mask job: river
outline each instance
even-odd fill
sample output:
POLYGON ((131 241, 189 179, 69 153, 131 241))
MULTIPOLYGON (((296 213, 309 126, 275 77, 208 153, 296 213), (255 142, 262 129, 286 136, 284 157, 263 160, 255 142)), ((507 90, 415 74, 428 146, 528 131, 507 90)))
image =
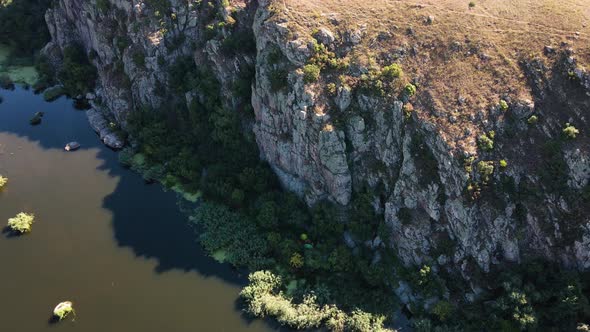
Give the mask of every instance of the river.
POLYGON ((20 211, 34 213, 37 219, 31 234, 15 237, 5 233, 0 236, 0 331, 35 332, 69 330, 106 332, 187 331, 271 331, 269 324, 259 320, 248 321, 242 314, 238 304, 238 294, 245 281, 245 276, 207 257, 195 242, 195 236, 177 206, 176 194, 164 191, 160 185, 146 185, 141 177, 118 164, 116 153, 103 146, 90 128, 83 111, 74 109, 71 101, 63 97, 49 104, 31 91, 18 87, 14 91, 0 90, 3 101, 0 105, 0 174, 9 178, 9 184, 0 193, 0 226, 20 211), (58 302, 72 300, 77 314, 73 322, 71 318, 53 325, 50 321, 52 309, 58 302), (29 120, 37 110, 46 112, 39 126, 30 126, 29 120), (74 140, 81 143, 81 150, 67 153, 63 149, 66 143, 74 140))

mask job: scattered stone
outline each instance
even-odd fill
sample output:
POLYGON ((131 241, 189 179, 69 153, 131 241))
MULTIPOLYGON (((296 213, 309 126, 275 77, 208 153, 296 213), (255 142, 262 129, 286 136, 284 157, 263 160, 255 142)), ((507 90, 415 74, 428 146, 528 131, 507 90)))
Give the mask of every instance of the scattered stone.
POLYGON ((360 44, 360 43, 362 40, 362 32, 359 28, 358 30, 350 31, 348 32, 346 40, 349 43, 355 45, 360 44))
POLYGON ((555 54, 555 49, 553 47, 549 46, 545 46, 544 49, 544 53, 547 55, 555 54))
POLYGON ((426 18, 426 23, 428 24, 432 24, 434 21, 435 17, 431 15, 426 18))
POLYGON ((345 231, 343 237, 344 235, 344 241, 346 245, 350 248, 355 248, 356 246, 356 244, 351 234, 347 231, 345 231))
POLYGON ((489 54, 485 53, 481 53, 480 56, 479 56, 482 61, 488 61, 492 58, 489 54))
POLYGON ((322 27, 314 34, 314 38, 319 42, 327 46, 332 44, 335 40, 335 36, 334 35, 331 31, 326 28, 322 27))

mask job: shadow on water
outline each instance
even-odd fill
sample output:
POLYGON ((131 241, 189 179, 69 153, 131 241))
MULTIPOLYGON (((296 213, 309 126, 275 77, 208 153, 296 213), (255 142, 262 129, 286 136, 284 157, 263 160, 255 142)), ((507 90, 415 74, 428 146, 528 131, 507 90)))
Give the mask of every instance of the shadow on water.
POLYGON ((14 232, 9 226, 5 226, 2 230, 1 232, 7 239, 16 238, 17 238, 23 235, 14 232))
POLYGON ((117 153, 104 146, 90 127, 84 112, 73 108, 71 99, 62 97, 50 103, 44 101, 42 95, 36 95, 18 85, 14 90, 0 90, 0 95, 4 100, 0 105, 0 132, 8 132, 36 142, 45 149, 62 149, 68 141, 78 141, 81 145, 80 150, 89 149, 97 149, 97 158, 103 162, 98 168, 119 179, 116 189, 103 199, 103 207, 112 213, 112 225, 116 242, 120 246, 132 249, 136 256, 157 260, 156 273, 172 270, 193 271, 205 276, 213 276, 237 285, 245 285, 246 277, 226 264, 219 264, 205 254, 197 242, 195 234, 178 207, 176 194, 172 192, 164 192, 159 184, 147 185, 139 175, 119 165, 117 158, 117 153), (38 111, 45 112, 41 125, 36 126, 29 125, 29 119, 38 111), (22 105, 28 105, 26 111, 22 110, 22 105))

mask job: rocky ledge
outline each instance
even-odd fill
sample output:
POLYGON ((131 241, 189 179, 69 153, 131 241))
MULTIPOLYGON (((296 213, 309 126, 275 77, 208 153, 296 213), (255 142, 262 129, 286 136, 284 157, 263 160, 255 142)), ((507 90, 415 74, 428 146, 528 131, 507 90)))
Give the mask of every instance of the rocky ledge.
POLYGON ((120 149, 124 147, 125 143, 124 139, 121 138, 119 134, 115 132, 109 121, 107 120, 101 111, 93 107, 86 112, 87 117, 92 128, 99 136, 102 142, 109 147, 113 149, 120 149))

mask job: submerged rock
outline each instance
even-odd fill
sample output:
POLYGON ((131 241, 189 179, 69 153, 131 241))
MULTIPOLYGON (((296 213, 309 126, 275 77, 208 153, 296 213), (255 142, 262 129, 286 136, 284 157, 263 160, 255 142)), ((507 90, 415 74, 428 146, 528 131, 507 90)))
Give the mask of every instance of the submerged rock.
POLYGON ((41 123, 42 119, 42 118, 44 114, 43 112, 36 112, 33 117, 29 121, 31 125, 37 125, 41 123))

